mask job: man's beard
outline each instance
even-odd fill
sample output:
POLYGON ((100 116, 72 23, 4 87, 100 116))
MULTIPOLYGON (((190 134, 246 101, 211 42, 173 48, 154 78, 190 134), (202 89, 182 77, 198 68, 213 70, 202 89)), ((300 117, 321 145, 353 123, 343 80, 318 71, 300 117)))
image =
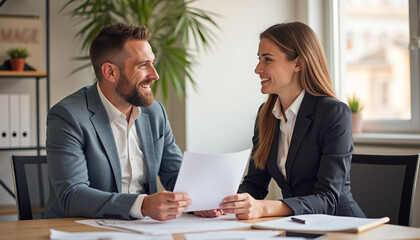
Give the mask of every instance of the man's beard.
MULTIPOLYGON (((153 102, 154 101, 154 97, 153 92, 151 92, 144 94, 138 89, 141 86, 137 85, 131 86, 129 81, 125 73, 123 71, 116 87, 116 92, 128 103, 134 106, 139 107, 146 107, 150 106, 153 102)), ((150 81, 150 83, 154 80, 145 80, 144 82, 150 81)))

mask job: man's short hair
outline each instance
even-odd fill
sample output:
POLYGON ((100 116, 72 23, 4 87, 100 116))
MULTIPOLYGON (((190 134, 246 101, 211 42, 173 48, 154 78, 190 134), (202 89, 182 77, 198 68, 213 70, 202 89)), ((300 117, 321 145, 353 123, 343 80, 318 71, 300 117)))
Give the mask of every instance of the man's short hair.
POLYGON ((148 28, 144 26, 139 26, 118 22, 102 27, 98 34, 92 41, 89 51, 91 60, 97 79, 101 80, 102 76, 101 69, 102 64, 106 62, 110 62, 116 65, 120 68, 123 68, 124 60, 128 54, 123 51, 125 42, 130 39, 145 40, 149 40, 150 36, 148 28))

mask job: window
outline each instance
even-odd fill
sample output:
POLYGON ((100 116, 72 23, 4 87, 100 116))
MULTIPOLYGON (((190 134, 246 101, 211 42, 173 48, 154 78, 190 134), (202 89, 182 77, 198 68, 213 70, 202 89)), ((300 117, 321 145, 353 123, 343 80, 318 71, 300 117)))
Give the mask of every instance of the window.
POLYGON ((365 132, 415 132, 420 133, 420 73, 420 54, 418 39, 420 33, 419 18, 420 7, 418 0, 342 0, 340 1, 330 1, 333 11, 332 24, 333 50, 335 58, 332 70, 336 89, 340 99, 346 101, 347 97, 355 95, 361 99, 364 106, 363 115, 365 122, 365 132))

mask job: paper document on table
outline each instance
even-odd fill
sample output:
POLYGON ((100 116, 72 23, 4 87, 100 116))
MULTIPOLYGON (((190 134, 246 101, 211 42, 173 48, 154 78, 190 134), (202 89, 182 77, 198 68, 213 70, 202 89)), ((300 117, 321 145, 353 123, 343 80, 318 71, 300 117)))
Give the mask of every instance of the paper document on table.
POLYGON ((184 234, 184 236, 185 240, 222 240, 220 239, 227 240, 256 240, 254 239, 263 240, 267 239, 274 240, 272 239, 278 240, 279 232, 277 231, 265 231, 262 230, 258 231, 220 231, 210 232, 198 233, 184 234))
POLYGON ((171 234, 155 236, 137 234, 133 233, 115 232, 107 231, 109 232, 67 232, 50 229, 50 240, 73 240, 77 239, 78 240, 172 240, 173 238, 171 234))
POLYGON ((389 222, 389 217, 377 218, 362 218, 350 217, 334 216, 322 214, 306 214, 304 215, 300 215, 289 217, 282 218, 277 220, 268 221, 257 223, 252 225, 252 228, 264 229, 281 230, 289 231, 314 232, 362 232, 372 228, 376 227, 385 223, 389 222), (296 222, 290 218, 295 217, 305 221, 305 223, 296 222))
POLYGON ((236 194, 250 155, 251 150, 248 149, 240 152, 219 154, 205 154, 185 152, 182 163, 173 192, 182 192, 187 193, 192 201, 192 204, 188 207, 187 211, 194 211, 214 209, 218 209, 220 204, 224 198, 230 195, 236 194))
POLYGON ((207 231, 241 228, 249 228, 251 224, 238 222, 235 217, 235 215, 230 214, 214 218, 203 218, 198 216, 187 214, 183 214, 182 216, 176 219, 167 221, 159 221, 148 218, 133 220, 98 219, 84 220, 79 220, 75 222, 88 225, 95 227, 127 231, 153 235, 166 234, 181 233, 207 231))

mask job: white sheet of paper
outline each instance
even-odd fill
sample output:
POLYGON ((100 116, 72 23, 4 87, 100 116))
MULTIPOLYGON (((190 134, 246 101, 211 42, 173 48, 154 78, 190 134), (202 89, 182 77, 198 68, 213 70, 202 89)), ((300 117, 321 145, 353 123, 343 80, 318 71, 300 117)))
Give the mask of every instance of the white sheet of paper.
POLYGON ((187 193, 192 201, 192 204, 188 207, 187 211, 196 211, 203 210, 218 209, 220 204, 224 198, 230 195, 236 194, 250 155, 251 149, 238 152, 218 154, 203 154, 199 153, 185 152, 182 163, 173 192, 180 192, 187 193))
POLYGON ((219 230, 241 228, 249 228, 251 224, 238 222, 233 214, 230 214, 214 218, 203 218, 198 216, 187 214, 183 214, 182 216, 176 219, 167 221, 159 221, 148 218, 133 220, 98 219, 80 220, 76 221, 77 223, 84 224, 95 227, 111 229, 122 231, 130 231, 147 234, 154 235, 166 234, 181 233, 195 232, 219 230), (101 224, 97 223, 101 220, 101 224))
POLYGON ((308 221, 304 224, 303 224, 292 221, 290 217, 285 217, 280 219, 262 222, 257 223, 252 225, 253 228, 264 229, 273 229, 289 231, 294 231, 298 232, 302 231, 319 232, 333 232, 337 231, 341 232, 351 232, 356 229, 363 226, 375 224, 383 224, 389 221, 389 218, 386 217, 382 218, 361 218, 353 217, 335 216, 323 214, 306 214, 302 215, 291 216, 308 221))
POLYGON ((172 240, 173 238, 171 234, 155 236, 137 234, 133 233, 115 232, 70 232, 59 231, 54 229, 50 229, 50 240, 73 240, 77 239, 78 240, 101 240, 99 239, 106 240, 172 240))
POLYGON ((278 240, 277 236, 278 236, 279 232, 277 231, 268 231, 261 230, 257 231, 218 231, 212 232, 198 233, 184 234, 184 236, 185 240, 221 240, 219 239, 228 240, 250 240, 259 239, 257 240, 273 239, 278 240))

